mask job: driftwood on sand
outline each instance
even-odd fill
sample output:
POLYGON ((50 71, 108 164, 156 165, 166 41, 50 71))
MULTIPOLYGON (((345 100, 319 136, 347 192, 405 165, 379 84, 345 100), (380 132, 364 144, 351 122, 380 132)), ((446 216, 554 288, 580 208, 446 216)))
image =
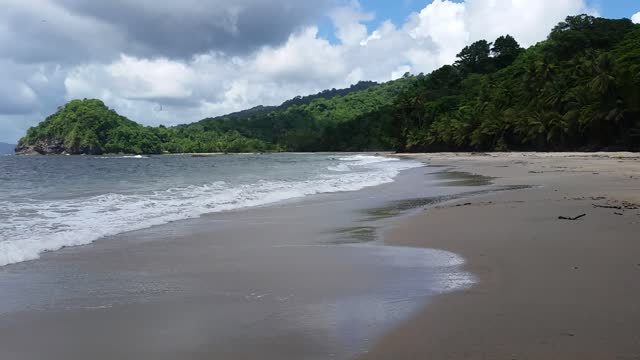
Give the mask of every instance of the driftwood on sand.
POLYGON ((568 220, 573 221, 577 220, 586 216, 586 214, 582 214, 580 215, 575 217, 571 217, 559 216, 558 218, 561 220, 568 220))

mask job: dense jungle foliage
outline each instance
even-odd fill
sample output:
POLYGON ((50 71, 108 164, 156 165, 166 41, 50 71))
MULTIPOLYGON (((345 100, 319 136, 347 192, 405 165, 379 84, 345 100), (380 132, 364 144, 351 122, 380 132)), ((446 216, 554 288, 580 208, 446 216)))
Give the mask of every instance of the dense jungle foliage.
POLYGON ((478 42, 463 50, 455 66, 446 66, 415 82, 412 89, 402 94, 388 111, 393 112, 401 129, 399 150, 414 151, 469 150, 569 150, 640 149, 640 25, 634 25, 627 19, 611 20, 582 15, 568 18, 554 28, 547 40, 525 50, 518 49, 510 38, 499 38, 489 50, 490 43, 478 42))
POLYGON ((627 19, 613 20, 581 15, 568 18, 554 28, 546 40, 528 49, 522 49, 513 37, 505 35, 492 42, 478 41, 462 49, 456 62, 442 67, 427 75, 406 75, 400 79, 382 84, 363 82, 342 90, 328 90, 315 95, 295 98, 275 107, 259 107, 191 124, 172 127, 145 127, 118 115, 98 100, 73 100, 36 127, 30 129, 18 146, 33 145, 48 139, 61 140, 69 153, 253 152, 272 151, 354 151, 377 150, 413 151, 600 150, 640 150, 640 27, 627 19))

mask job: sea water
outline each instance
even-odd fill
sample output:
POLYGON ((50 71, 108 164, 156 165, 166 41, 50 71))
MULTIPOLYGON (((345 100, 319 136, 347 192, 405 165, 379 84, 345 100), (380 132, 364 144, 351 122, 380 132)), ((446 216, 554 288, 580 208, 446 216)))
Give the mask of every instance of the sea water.
POLYGON ((256 154, 250 155, 191 156, 187 155, 143 156, 41 156, 37 157, 9 156, 0 157, 0 266, 35 259, 43 252, 57 250, 64 247, 83 245, 105 237, 175 221, 198 217, 205 214, 264 205, 321 193, 352 191, 391 182, 403 170, 421 166, 419 162, 365 154, 256 154))

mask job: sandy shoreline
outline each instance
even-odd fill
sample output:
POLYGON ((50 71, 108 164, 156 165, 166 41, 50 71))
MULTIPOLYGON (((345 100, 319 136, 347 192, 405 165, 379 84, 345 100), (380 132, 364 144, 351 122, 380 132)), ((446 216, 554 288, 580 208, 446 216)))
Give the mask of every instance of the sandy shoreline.
POLYGON ((489 188, 484 180, 459 175, 449 180, 438 168, 418 167, 404 172, 393 182, 356 191, 320 194, 296 201, 287 201, 269 206, 215 213, 106 238, 85 246, 72 247, 44 254, 37 260, 0 267, 0 359, 22 360, 117 359, 346 359, 367 350, 375 340, 416 311, 433 295, 469 285, 474 277, 461 269, 462 259, 455 254, 429 249, 384 246, 374 239, 380 230, 396 221, 396 214, 413 210, 424 201, 489 188))
POLYGON ((466 260, 466 269, 478 277, 478 284, 469 289, 439 296, 409 320, 382 338, 363 359, 640 359, 640 208, 640 162, 637 154, 432 154, 407 156, 435 164, 451 165, 457 170, 495 177, 499 185, 533 185, 531 189, 489 194, 449 203, 400 221, 385 233, 385 244, 443 249, 462 255, 466 260), (575 221, 560 220, 559 216, 574 217, 582 214, 587 216, 575 221))

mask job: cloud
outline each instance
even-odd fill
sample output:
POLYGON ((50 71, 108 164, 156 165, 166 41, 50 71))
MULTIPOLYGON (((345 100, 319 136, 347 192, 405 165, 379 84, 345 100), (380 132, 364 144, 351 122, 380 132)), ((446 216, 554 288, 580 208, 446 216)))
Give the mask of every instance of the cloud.
POLYGON ((4 81, 2 87, 0 87, 0 113, 12 115, 29 113, 36 104, 38 98, 34 91, 26 82, 18 80, 11 80, 7 81, 4 81))
POLYGON ((368 37, 368 32, 367 27, 362 23, 373 20, 375 17, 373 13, 369 12, 364 12, 358 1, 353 1, 350 5, 338 7, 331 11, 330 16, 336 29, 336 37, 340 40, 343 45, 354 45, 359 43, 368 37))
MULTIPOLYGON (((282 81, 323 82, 325 77, 334 81, 346 71, 343 55, 343 47, 333 46, 326 40, 317 37, 318 28, 310 27, 299 33, 291 36, 283 46, 275 48, 263 48, 256 56, 252 69, 265 78, 278 79, 282 81)), ((348 41, 360 41, 349 38, 348 41)))
POLYGON ((0 86, 0 142, 14 142, 25 133, 26 129, 44 119, 44 116, 52 111, 65 100, 65 89, 63 83, 66 75, 59 66, 43 64, 36 65, 32 64, 21 64, 5 59, 0 59, 0 79, 2 79, 2 86, 0 86))
POLYGON ((72 13, 58 4, 54 1, 40 0, 23 1, 19 0, 3 0, 3 10, 0 14, 0 58, 9 59, 21 63, 39 63, 48 62, 64 64, 107 58, 112 55, 113 49, 120 47, 127 42, 124 32, 99 19, 72 13))
POLYGON ((195 80, 197 76, 193 69, 185 64, 161 58, 151 60, 122 55, 118 61, 106 66, 83 66, 75 68, 65 79, 65 84, 68 96, 73 98, 82 97, 90 97, 97 86, 103 82, 109 85, 109 89, 103 89, 121 97, 133 100, 153 100, 182 99, 189 98, 192 94, 191 85, 195 80))
POLYGON ((466 20, 468 30, 472 35, 470 40, 473 41, 484 38, 490 41, 506 33, 512 34, 522 45, 529 46, 546 38, 551 29, 568 15, 575 15, 581 13, 586 13, 597 15, 596 11, 588 7, 583 0, 550 0, 538 1, 516 0, 467 0, 465 3, 468 16, 466 20))
POLYGON ((136 43, 138 47, 132 54, 147 56, 185 57, 213 50, 236 54, 249 52, 265 45, 275 45, 284 42, 291 33, 314 22, 331 3, 327 0, 309 1, 287 0, 272 1, 256 0, 180 0, 118 0, 104 1, 64 0, 68 7, 87 15, 103 19, 114 26, 126 32, 128 39, 136 43))
POLYGON ((631 17, 632 22, 636 24, 640 24, 640 12, 639 12, 635 14, 631 17))
POLYGON ((306 1, 288 0, 269 1, 255 0, 236 0, 231 2, 224 0, 121 0, 99 1, 75 0, 3 0, 3 13, 0 17, 0 24, 6 25, 0 35, 0 48, 5 48, 5 54, 26 61, 57 60, 91 60, 125 53, 136 56, 152 57, 187 58, 193 55, 214 50, 229 53, 247 53, 265 45, 274 45, 285 41, 292 32, 315 22, 328 7, 331 0, 306 1), (6 49, 14 38, 22 38, 21 42, 6 49))
POLYGON ((314 93, 327 88, 348 86, 360 80, 385 81, 400 77, 406 72, 427 72, 454 61, 461 48, 478 39, 493 40, 503 34, 510 33, 525 47, 544 39, 552 27, 568 15, 590 11, 583 0, 467 0, 463 2, 434 0, 399 24, 383 20, 376 28, 368 29, 376 15, 355 1, 327 0, 314 2, 247 0, 229 1, 215 0, 200 1, 140 0, 87 1, 81 0, 3 0, 3 6, 10 10, 0 13, 0 74, 8 85, 0 96, 0 141, 15 141, 28 127, 71 98, 98 97, 129 118, 150 125, 184 123, 264 104, 277 104, 294 96, 314 93), (324 14, 333 22, 337 43, 320 37, 316 23, 324 14))
POLYGON ((440 65, 452 62, 455 58, 457 53, 469 42, 470 34, 467 28, 466 19, 467 10, 465 3, 456 3, 448 1, 441 1, 437 0, 425 7, 413 20, 412 24, 408 30, 409 35, 415 39, 430 39, 436 47, 435 52, 434 50, 426 51, 422 48, 412 47, 406 53, 414 67, 419 67, 423 70, 428 71, 440 65))

